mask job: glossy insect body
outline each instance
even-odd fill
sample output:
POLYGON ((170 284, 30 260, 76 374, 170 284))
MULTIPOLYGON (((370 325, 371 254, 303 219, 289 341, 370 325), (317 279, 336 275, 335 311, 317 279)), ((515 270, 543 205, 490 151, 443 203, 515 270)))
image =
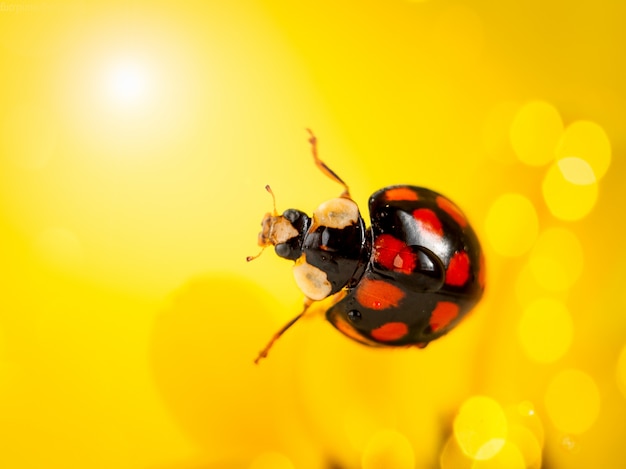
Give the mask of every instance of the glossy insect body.
POLYGON ((371 345, 415 345, 422 346, 448 332, 481 298, 484 286, 484 264, 478 239, 461 211, 447 198, 430 190, 412 186, 392 186, 380 190, 371 196, 369 203, 371 226, 366 233, 365 254, 367 265, 358 279, 352 280, 354 287, 347 289, 345 296, 327 311, 327 319, 343 333, 356 340, 371 345))
POLYGON ((299 210, 288 209, 282 215, 268 214, 263 221, 258 243, 262 246, 273 245, 278 256, 295 261, 293 277, 306 298, 304 310, 277 333, 257 359, 264 357, 275 340, 304 314, 311 303, 332 296, 333 304, 326 312, 327 319, 342 333, 359 342, 374 346, 423 346, 451 330, 481 298, 484 288, 485 267, 479 241, 466 218, 457 206, 444 196, 428 189, 406 185, 389 186, 376 192, 369 199, 371 226, 367 228, 356 204, 350 197, 348 186, 317 157, 315 138, 312 134, 313 154, 317 165, 330 177, 344 186, 345 190, 341 197, 324 202, 309 216, 299 210))

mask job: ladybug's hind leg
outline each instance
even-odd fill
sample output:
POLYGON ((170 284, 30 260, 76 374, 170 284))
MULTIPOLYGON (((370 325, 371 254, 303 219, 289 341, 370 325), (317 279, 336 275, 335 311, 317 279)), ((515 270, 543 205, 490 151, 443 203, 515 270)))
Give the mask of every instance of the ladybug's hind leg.
POLYGON ((315 301, 308 298, 305 298, 303 310, 299 314, 293 318, 288 322, 280 329, 275 333, 267 344, 259 353, 257 357, 254 361, 255 364, 258 364, 261 359, 267 357, 269 351, 273 345, 282 335, 286 331, 296 322, 305 315, 309 308, 315 301))
POLYGON ((312 130, 307 128, 307 130, 310 135, 309 142, 311 145, 312 154, 316 165, 325 175, 336 182, 340 184, 344 187, 344 191, 340 196, 343 197, 350 198, 349 188, 347 184, 331 169, 319 158, 317 150, 317 139, 312 130))

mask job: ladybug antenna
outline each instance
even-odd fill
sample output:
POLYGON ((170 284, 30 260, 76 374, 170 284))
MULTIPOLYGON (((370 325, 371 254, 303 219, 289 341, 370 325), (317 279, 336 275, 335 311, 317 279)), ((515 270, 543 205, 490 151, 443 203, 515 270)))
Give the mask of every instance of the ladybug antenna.
POLYGON ((278 216, 278 213, 276 207, 276 200, 275 195, 270 186, 266 184, 265 188, 267 192, 271 195, 273 204, 273 214, 274 216, 278 216))
POLYGON ((302 311, 288 322, 280 329, 275 333, 265 347, 259 353, 257 357, 254 361, 255 364, 258 364, 261 359, 266 357, 269 351, 273 345, 282 335, 285 332, 302 317, 303 317, 313 302, 310 298, 305 298, 304 306, 302 311))
POLYGON ((317 148, 317 138, 309 127, 305 129, 310 134, 309 142, 311 145, 311 149, 315 164, 325 175, 336 182, 340 184, 344 187, 344 191, 340 196, 343 197, 350 198, 349 188, 347 184, 331 169, 319 158, 317 148))
MULTIPOLYGON (((276 207, 276 201, 275 196, 270 186, 266 184, 265 188, 267 192, 271 195, 273 204, 273 211, 272 215, 275 217, 279 215, 278 214, 276 207)), ((249 262, 261 256, 261 255, 267 246, 264 245, 260 251, 259 252, 259 253, 253 256, 247 256, 245 261, 249 262)))
POLYGON ((256 259, 261 256, 261 255, 265 249, 265 247, 261 247, 263 248, 255 255, 251 256, 247 256, 246 259, 247 262, 250 262, 256 259))

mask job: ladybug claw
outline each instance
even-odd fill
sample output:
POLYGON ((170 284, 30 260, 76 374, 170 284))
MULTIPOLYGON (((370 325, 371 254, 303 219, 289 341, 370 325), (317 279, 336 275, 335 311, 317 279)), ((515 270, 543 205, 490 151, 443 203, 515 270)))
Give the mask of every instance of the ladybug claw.
POLYGON ((311 145, 315 145, 317 141, 317 139, 313 132, 310 128, 306 128, 306 130, 309 134, 310 135, 309 140, 308 140, 311 145))
POLYGON ((265 349, 260 352, 259 353, 257 357, 254 361, 254 364, 257 365, 262 358, 266 358, 267 356, 268 351, 269 350, 265 349))

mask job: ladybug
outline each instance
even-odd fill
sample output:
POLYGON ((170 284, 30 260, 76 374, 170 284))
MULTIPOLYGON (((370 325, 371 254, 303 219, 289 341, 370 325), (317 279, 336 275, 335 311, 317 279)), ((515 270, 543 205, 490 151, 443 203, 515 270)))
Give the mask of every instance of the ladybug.
POLYGON ((347 184, 318 157, 316 136, 308 129, 314 162, 322 172, 343 186, 344 190, 340 196, 323 202, 310 216, 298 209, 289 209, 279 215, 275 208, 263 218, 257 243, 263 248, 273 245, 277 255, 294 262, 293 273, 297 284, 305 296, 304 309, 276 333, 254 362, 264 358, 275 341, 305 313, 314 302, 332 297, 332 304, 326 312, 326 319, 344 335, 358 342, 371 346, 416 346, 421 348, 450 331, 480 301, 485 285, 485 264, 479 240, 462 211, 452 201, 435 191, 410 185, 394 185, 378 190, 369 197, 370 227, 366 225, 357 205, 351 198, 347 184))

